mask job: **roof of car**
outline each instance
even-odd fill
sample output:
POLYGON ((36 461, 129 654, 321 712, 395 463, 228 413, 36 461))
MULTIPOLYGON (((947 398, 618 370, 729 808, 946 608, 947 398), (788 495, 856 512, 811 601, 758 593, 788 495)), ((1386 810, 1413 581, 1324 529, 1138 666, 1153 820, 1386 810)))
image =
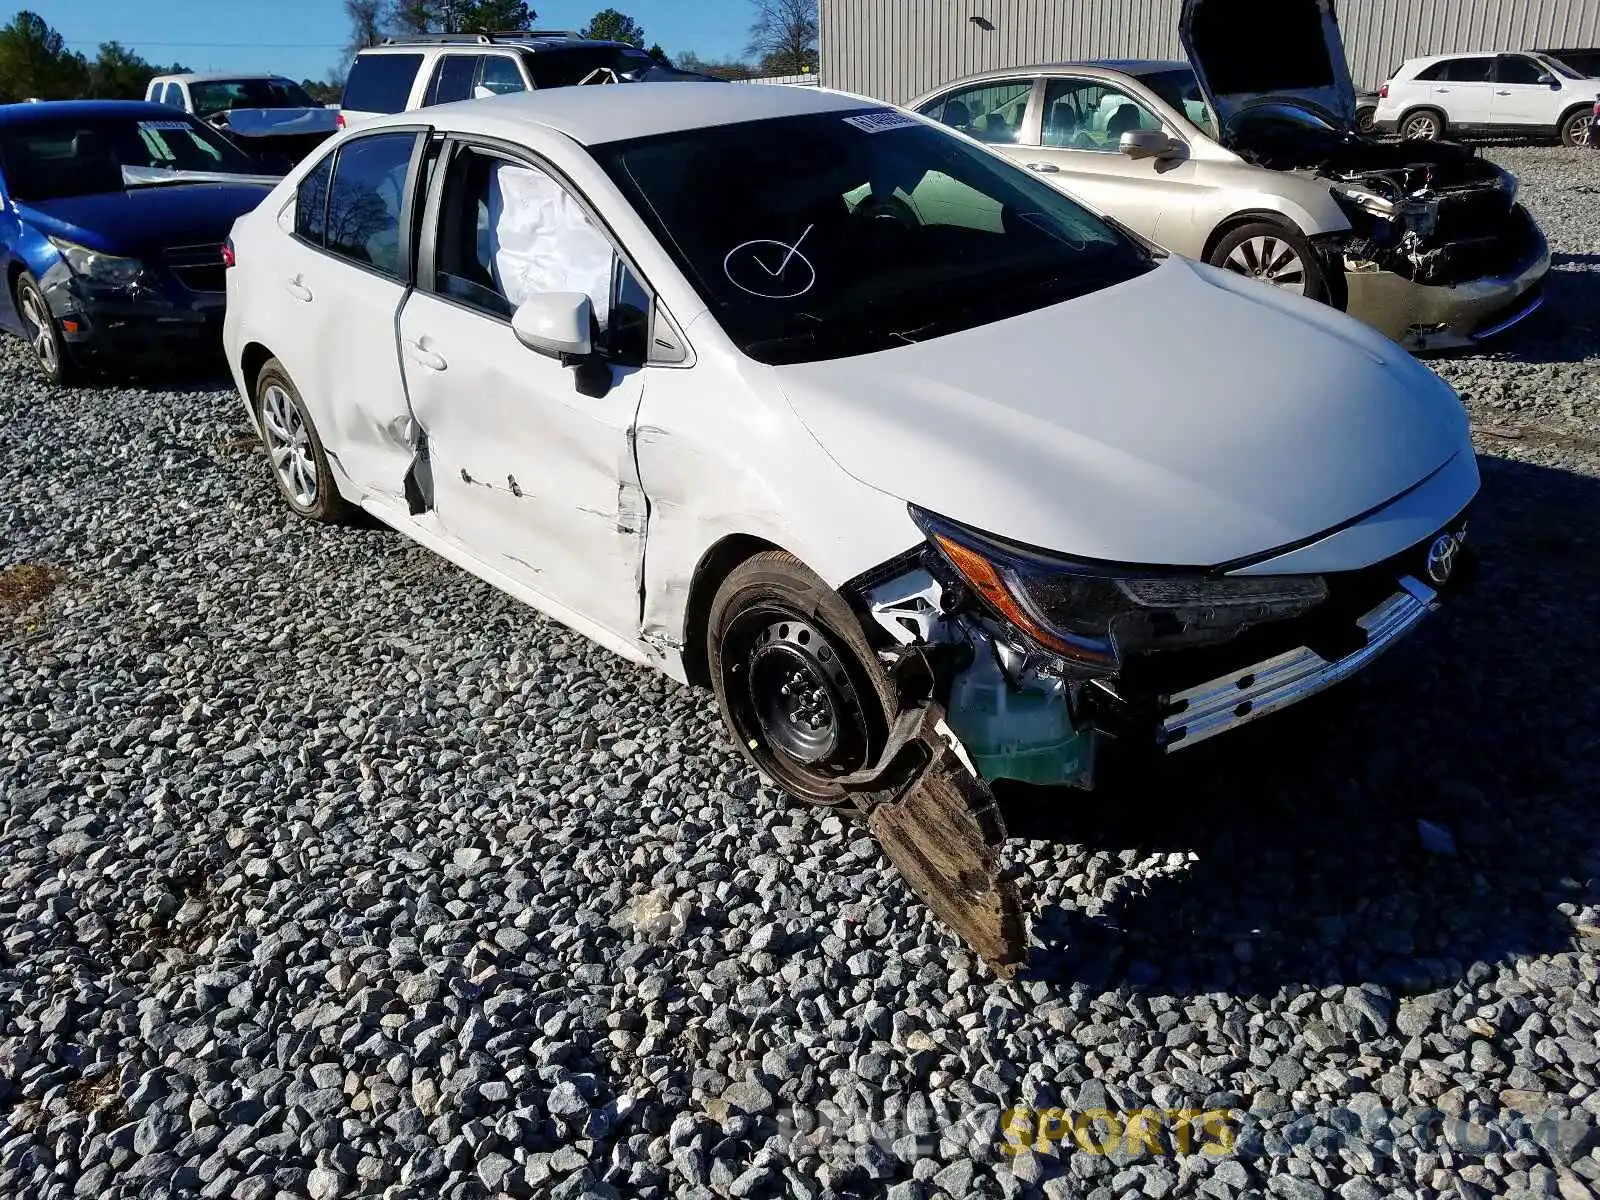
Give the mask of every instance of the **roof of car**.
POLYGON ((69 101, 49 101, 0 105, 0 124, 24 123, 37 121, 94 117, 121 117, 133 119, 145 118, 163 120, 183 119, 171 106, 141 101, 117 100, 73 100, 69 101))
MULTIPOLYGON (((446 127, 454 116, 462 128, 524 122, 552 128, 587 146, 692 129, 814 113, 843 112, 885 106, 880 102, 823 89, 768 85, 732 88, 721 82, 634 83, 611 86, 559 87, 441 105, 429 109, 430 123, 446 127)), ((385 124, 415 124, 418 114, 407 111, 359 127, 364 130, 385 124)))
POLYGON ((288 79, 280 73, 258 72, 192 72, 154 76, 151 82, 181 82, 194 83, 259 80, 288 79))
POLYGON ((499 35, 485 41, 479 41, 464 37, 460 40, 443 40, 426 38, 410 39, 400 37, 361 49, 356 56, 378 53, 408 52, 414 53, 420 50, 434 50, 477 54, 494 49, 510 49, 537 52, 581 46, 609 47, 644 52, 630 43, 600 39, 587 39, 575 35, 542 34, 538 35, 499 35))
MULTIPOLYGON (((1092 70, 1114 72, 1134 77, 1141 77, 1173 70, 1192 70, 1190 64, 1183 60, 1127 59, 1100 59, 1096 60, 1071 60, 994 68, 962 77, 950 82, 958 83, 977 79, 1068 71, 1092 70)), ((949 88, 947 83, 934 91, 943 92, 949 88)))

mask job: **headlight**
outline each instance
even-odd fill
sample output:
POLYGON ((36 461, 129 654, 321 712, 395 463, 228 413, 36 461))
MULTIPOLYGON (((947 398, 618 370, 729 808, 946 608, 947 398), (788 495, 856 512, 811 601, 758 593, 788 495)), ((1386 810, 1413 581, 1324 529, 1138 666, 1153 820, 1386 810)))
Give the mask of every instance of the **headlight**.
POLYGON ((132 285, 144 271, 143 263, 135 259, 110 255, 70 242, 52 237, 50 241, 60 252, 72 272, 96 283, 114 286, 132 285))
POLYGON ((1043 649, 1095 674, 1114 674, 1129 653, 1193 647, 1228 641, 1253 625, 1298 617, 1328 598, 1327 585, 1319 576, 1230 577, 1194 572, 1162 572, 1078 562, 1001 542, 913 507, 910 514, 942 556, 992 612, 1043 649))
POLYGON ((1514 203, 1519 191, 1519 180, 1514 174, 1502 168, 1500 172, 1499 186, 1506 195, 1509 201, 1514 203))
POLYGON ((1383 219, 1392 218, 1396 212, 1396 206, 1391 200, 1372 190, 1355 184, 1345 183, 1334 185, 1331 189, 1336 199, 1347 200, 1368 214, 1383 219))

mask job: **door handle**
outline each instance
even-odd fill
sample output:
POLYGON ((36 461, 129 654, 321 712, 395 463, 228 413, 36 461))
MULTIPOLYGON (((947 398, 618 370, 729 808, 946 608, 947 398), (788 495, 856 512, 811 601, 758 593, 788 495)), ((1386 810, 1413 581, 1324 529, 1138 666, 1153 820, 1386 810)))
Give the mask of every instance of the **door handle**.
POLYGON ((1037 173, 1059 173, 1059 168, 1056 164, 1048 162, 1031 162, 1026 164, 1026 168, 1037 173))
POLYGON ((286 282, 286 288, 293 297, 302 302, 310 302, 313 298, 313 292, 303 284, 301 277, 298 276, 286 282))
POLYGON ((1501 96, 1509 96, 1513 94, 1510 90, 1496 90, 1495 94, 1501 96))
POLYGON ((403 342, 406 356, 426 369, 441 372, 447 369, 447 361, 440 355, 426 348, 420 341, 407 339, 403 342))

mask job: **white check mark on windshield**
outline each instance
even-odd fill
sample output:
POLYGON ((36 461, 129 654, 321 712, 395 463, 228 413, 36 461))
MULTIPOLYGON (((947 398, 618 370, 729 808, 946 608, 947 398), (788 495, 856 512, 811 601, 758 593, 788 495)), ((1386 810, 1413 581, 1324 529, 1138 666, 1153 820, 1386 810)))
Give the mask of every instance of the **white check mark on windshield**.
POLYGON ((756 263, 773 278, 782 277, 789 264, 798 252, 801 244, 814 228, 814 224, 807 227, 807 228, 792 246, 788 248, 788 252, 776 270, 770 269, 759 257, 752 255, 756 263))

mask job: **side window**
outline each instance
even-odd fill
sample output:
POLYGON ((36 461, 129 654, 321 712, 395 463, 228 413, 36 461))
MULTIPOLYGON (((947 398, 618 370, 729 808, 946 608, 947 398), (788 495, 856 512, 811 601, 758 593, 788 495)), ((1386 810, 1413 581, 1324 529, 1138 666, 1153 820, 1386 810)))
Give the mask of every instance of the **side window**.
POLYGON ((328 154, 301 180, 296 193, 294 217, 294 233, 299 237, 318 246, 323 245, 326 229, 327 199, 334 155, 328 154))
POLYGON ((1498 58, 1496 72, 1497 81, 1503 83, 1537 85, 1541 76, 1548 73, 1543 67, 1527 57, 1519 55, 1509 55, 1498 58))
MULTIPOLYGON (((564 187, 543 171, 490 154, 465 149, 453 156, 441 201, 434 291, 504 319, 531 295, 541 292, 580 292, 589 296, 600 330, 610 326, 616 257, 608 238, 590 222, 582 208, 564 187)), ((625 291, 619 310, 631 303, 625 291)))
POLYGON ((164 104, 182 109, 186 108, 182 86, 175 82, 169 82, 165 87, 164 104))
POLYGON ((425 106, 471 99, 473 84, 480 62, 480 56, 469 54, 445 54, 440 57, 424 101, 425 106))
POLYGON ((343 94, 341 107, 357 112, 396 113, 407 109, 412 86, 423 60, 422 54, 375 53, 357 56, 351 68, 343 94))
POLYGON ((1418 72, 1415 78, 1419 81, 1434 81, 1447 79, 1449 70, 1453 64, 1451 60, 1443 60, 1429 65, 1418 72))
MULTIPOLYGON (((526 87, 515 58, 505 55, 487 55, 483 57, 478 85, 483 91, 493 95, 508 94, 525 91, 526 87)), ((474 91, 476 95, 481 97, 483 93, 474 91)))
POLYGON ((417 135, 407 132, 374 135, 346 143, 339 151, 328 195, 326 245, 328 251, 396 278, 400 277, 401 217, 407 171, 417 135))
POLYGON ((1123 133, 1138 130, 1162 130, 1161 120, 1124 92, 1098 81, 1077 79, 1053 79, 1048 82, 1045 94, 1041 144, 1050 147, 1116 152, 1123 133))
POLYGON ((1447 65, 1447 71, 1443 78, 1452 82, 1491 82, 1493 74, 1494 59, 1486 57, 1452 59, 1447 65))
POLYGON ((924 114, 980 140, 991 143, 1014 143, 1019 141, 1033 85, 1032 78, 979 85, 952 91, 923 109, 924 114))

